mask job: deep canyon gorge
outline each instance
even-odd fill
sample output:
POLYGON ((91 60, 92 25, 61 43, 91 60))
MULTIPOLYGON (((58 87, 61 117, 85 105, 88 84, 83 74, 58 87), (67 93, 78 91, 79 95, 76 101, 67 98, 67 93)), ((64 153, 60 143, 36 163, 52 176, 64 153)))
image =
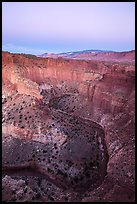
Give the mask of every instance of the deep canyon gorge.
POLYGON ((103 55, 101 52, 101 60, 77 59, 66 59, 62 57, 53 58, 51 57, 43 58, 25 54, 14 54, 7 52, 3 52, 2 55, 2 164, 2 200, 5 202, 73 202, 135 202, 135 62, 128 57, 127 60, 103 60, 103 55))

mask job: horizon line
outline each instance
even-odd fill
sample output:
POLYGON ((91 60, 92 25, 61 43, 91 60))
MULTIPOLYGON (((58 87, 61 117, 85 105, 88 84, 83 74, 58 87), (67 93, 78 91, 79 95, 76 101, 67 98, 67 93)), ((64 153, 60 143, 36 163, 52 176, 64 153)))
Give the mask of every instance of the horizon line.
POLYGON ((101 49, 86 49, 82 50, 77 50, 73 51, 59 52, 58 53, 52 52, 45 52, 41 54, 35 54, 22 52, 14 51, 2 50, 2 52, 8 52, 12 54, 28 54, 35 55, 38 56, 36 55, 49 54, 62 54, 71 52, 74 53, 72 52, 77 52, 92 51, 97 51, 112 52, 128 52, 135 51, 135 49, 125 50, 118 51, 116 50, 107 50, 103 49, 105 50, 101 49))

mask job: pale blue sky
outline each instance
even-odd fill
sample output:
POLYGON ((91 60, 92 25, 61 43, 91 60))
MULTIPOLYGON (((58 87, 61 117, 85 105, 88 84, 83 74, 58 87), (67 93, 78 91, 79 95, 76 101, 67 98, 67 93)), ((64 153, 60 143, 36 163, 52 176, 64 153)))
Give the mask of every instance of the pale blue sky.
POLYGON ((135 49, 135 2, 2 2, 2 49, 6 51, 24 53, 41 54, 47 52, 51 53, 52 52, 56 53, 61 52, 94 49, 110 50, 119 51, 131 50, 135 49))

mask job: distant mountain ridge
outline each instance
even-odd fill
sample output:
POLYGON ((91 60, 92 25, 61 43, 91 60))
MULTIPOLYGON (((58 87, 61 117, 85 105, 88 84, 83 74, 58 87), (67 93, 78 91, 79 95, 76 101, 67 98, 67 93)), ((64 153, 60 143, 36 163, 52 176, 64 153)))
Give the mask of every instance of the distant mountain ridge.
POLYGON ((107 52, 112 52, 114 51, 102 50, 83 50, 81 51, 77 51, 65 52, 54 54, 56 53, 44 53, 40 55, 36 55, 39 57, 43 57, 54 56, 73 56, 77 54, 92 53, 107 52))
POLYGON ((85 50, 81 51, 67 52, 55 54, 53 53, 45 53, 41 55, 37 55, 37 57, 41 57, 45 58, 49 57, 54 58, 62 57, 63 58, 80 59, 91 60, 108 61, 134 61, 135 59, 135 50, 120 52, 108 50, 85 50))

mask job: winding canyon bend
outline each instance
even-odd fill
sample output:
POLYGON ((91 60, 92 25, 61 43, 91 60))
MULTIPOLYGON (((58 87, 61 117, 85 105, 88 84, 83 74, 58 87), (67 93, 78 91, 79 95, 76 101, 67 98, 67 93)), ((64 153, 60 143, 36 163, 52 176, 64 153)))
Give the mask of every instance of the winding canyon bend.
POLYGON ((31 55, 19 54, 14 54, 7 52, 2 52, 2 109, 3 113, 2 120, 2 165, 3 169, 2 188, 2 196, 3 201, 26 202, 34 202, 38 201, 43 202, 66 201, 85 202, 83 201, 96 202, 118 202, 123 201, 134 202, 135 196, 134 188, 135 166, 135 137, 134 133, 135 123, 135 70, 134 59, 130 60, 130 53, 133 59, 133 51, 120 56, 122 58, 118 61, 112 59, 102 60, 103 54, 101 53, 101 59, 90 60, 86 58, 78 59, 66 59, 62 57, 52 58, 42 58, 31 55))

